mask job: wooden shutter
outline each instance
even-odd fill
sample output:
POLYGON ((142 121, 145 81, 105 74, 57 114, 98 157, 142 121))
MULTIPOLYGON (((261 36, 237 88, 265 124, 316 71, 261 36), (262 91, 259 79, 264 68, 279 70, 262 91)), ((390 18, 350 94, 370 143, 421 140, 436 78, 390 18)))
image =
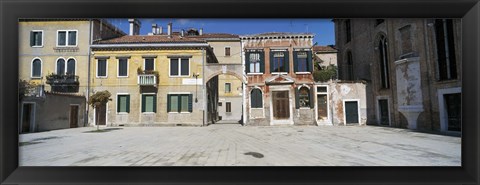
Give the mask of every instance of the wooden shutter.
POLYGON ((296 109, 299 109, 300 105, 299 107, 299 88, 297 87, 295 87, 295 105, 296 109))
POLYGON ((313 98, 315 97, 314 94, 314 86, 312 86, 309 91, 309 101, 311 110, 313 107, 314 109, 314 102, 315 102, 313 98))
POLYGON ((293 62, 294 68, 294 72, 298 72, 298 58, 297 60, 298 56, 298 51, 293 51, 293 58, 294 62, 293 60, 294 64, 293 62))
POLYGON ((171 96, 169 93, 167 96, 167 113, 171 111, 171 101, 170 98, 171 100, 171 96))
POLYGON ((192 112, 193 108, 192 103, 192 94, 189 94, 188 97, 188 111, 191 112, 192 112))
POLYGON ((245 57, 245 74, 249 73, 250 71, 250 54, 251 54, 250 52, 246 52, 245 57))
POLYGON ((307 54, 307 71, 312 72, 313 72, 312 56, 312 51, 308 51, 307 54))
POLYGON ((127 95, 126 98, 126 112, 129 113, 130 111, 130 95, 127 95))
POLYGON ((153 95, 153 112, 157 113, 156 112, 157 106, 157 96, 155 95, 153 95))
POLYGON ((288 50, 284 52, 284 61, 286 72, 289 73, 289 68, 290 67, 289 63, 290 65, 289 60, 289 52, 288 50))
POLYGON ((117 113, 120 112, 120 108, 121 96, 117 96, 117 103, 116 101, 117 105, 117 113))
POLYGON ((260 59, 260 71, 261 73, 265 73, 265 62, 264 57, 265 59, 264 54, 264 53, 262 50, 260 53, 259 51, 260 59))
POLYGON ((32 31, 30 31, 30 46, 34 46, 35 44, 34 32, 32 31))
POLYGON ((145 112, 145 105, 146 103, 145 99, 145 95, 142 95, 142 103, 141 112, 145 112))
POLYGON ((273 53, 271 49, 270 52, 270 73, 273 73, 274 71, 274 53, 273 55, 274 51, 273 53))

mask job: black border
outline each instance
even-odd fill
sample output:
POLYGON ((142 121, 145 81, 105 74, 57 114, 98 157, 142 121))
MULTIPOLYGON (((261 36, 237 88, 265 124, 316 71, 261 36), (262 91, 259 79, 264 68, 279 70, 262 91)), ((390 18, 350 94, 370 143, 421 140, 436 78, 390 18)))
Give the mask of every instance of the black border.
POLYGON ((387 0, 302 0, 298 1, 262 0, 257 1, 213 0, 163 0, 159 1, 147 0, 136 1, 132 0, 123 1, 101 0, 0 0, 0 50, 0 79, 0 139, 0 183, 5 184, 126 184, 151 184, 155 183, 172 184, 290 184, 324 184, 328 183, 351 184, 479 184, 479 152, 478 101, 479 43, 479 12, 480 6, 477 0, 387 0), (133 17, 220 18, 324 18, 334 17, 339 18, 351 17, 358 18, 382 17, 411 18, 444 17, 463 18, 462 36, 463 40, 463 75, 462 79, 463 103, 462 167, 151 167, 18 167, 17 102, 18 62, 18 18, 36 18, 34 17, 49 18, 118 18, 133 17))

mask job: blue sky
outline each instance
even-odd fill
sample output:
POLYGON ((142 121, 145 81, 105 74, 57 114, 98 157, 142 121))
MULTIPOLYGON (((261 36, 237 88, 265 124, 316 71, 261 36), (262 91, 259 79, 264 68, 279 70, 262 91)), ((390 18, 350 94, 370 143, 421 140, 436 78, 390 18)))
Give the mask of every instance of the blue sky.
MULTIPOLYGON (((320 45, 335 45, 334 32, 334 25, 331 19, 198 19, 140 19, 142 24, 140 34, 145 35, 150 32, 152 23, 155 23, 162 27, 165 34, 168 22, 173 22, 173 31, 180 31, 181 29, 196 28, 203 28, 204 33, 231 33, 240 35, 244 35, 268 32, 309 32, 315 34, 314 42, 316 42, 320 45)), ((129 28, 128 19, 109 19, 110 22, 118 27, 128 34, 129 28)))

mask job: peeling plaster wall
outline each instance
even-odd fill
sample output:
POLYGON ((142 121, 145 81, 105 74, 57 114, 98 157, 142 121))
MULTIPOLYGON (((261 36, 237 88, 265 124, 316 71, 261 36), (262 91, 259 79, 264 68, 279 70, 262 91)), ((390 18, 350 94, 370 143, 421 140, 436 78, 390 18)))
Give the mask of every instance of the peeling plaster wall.
POLYGON ((360 121, 359 125, 365 125, 367 120, 367 115, 366 92, 366 88, 365 90, 366 85, 362 83, 336 83, 334 82, 329 84, 330 94, 330 106, 329 108, 333 109, 332 114, 333 119, 332 120, 332 125, 345 125, 344 110, 343 102, 347 99, 354 99, 358 100, 358 106, 360 110, 360 121))

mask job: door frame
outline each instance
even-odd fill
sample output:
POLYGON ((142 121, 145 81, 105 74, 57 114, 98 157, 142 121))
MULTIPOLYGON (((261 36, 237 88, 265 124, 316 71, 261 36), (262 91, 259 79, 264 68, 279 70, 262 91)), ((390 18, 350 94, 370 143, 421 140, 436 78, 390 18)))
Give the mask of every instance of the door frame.
POLYGON ((390 126, 392 125, 391 120, 391 112, 390 103, 391 105, 390 97, 388 96, 377 96, 376 99, 376 103, 377 125, 382 126, 381 121, 381 109, 379 100, 385 100, 387 101, 388 113, 388 122, 389 120, 388 126, 390 126))
MULTIPOLYGON (((97 125, 101 127, 106 127, 108 124, 108 103, 106 103, 105 107, 106 111, 105 116, 106 117, 105 120, 105 125, 97 125)), ((93 119, 93 125, 96 126, 97 126, 96 119, 97 121, 96 116, 96 108, 93 109, 93 115, 94 113, 93 117, 94 121, 93 119)))
POLYGON ((357 103, 358 120, 358 124, 361 125, 360 120, 361 122, 360 107, 360 99, 344 99, 342 100, 343 102, 343 111, 344 125, 347 125, 346 120, 346 110, 345 103, 347 102, 351 102, 356 101, 357 103))
POLYGON ((293 101, 292 103, 293 95, 291 85, 273 85, 275 86, 270 86, 268 87, 270 91, 270 96, 269 100, 270 106, 270 125, 294 125, 293 118, 293 101), (288 99, 289 105, 289 117, 288 119, 280 120, 275 120, 273 117, 273 95, 272 97, 273 91, 286 91, 290 94, 288 94, 289 100, 288 99))
POLYGON ((437 93, 438 100, 439 110, 440 129, 442 132, 459 133, 462 131, 448 131, 448 120, 447 122, 448 117, 446 101, 445 102, 444 95, 447 94, 451 94, 462 93, 461 88, 462 87, 457 87, 453 88, 439 89, 438 88, 437 93))
POLYGON ((315 85, 315 90, 314 88, 315 95, 316 96, 312 97, 315 101, 311 101, 315 103, 314 105, 315 107, 315 119, 317 122, 317 124, 318 125, 333 125, 332 122, 330 107, 330 100, 329 89, 329 85, 315 85), (326 121, 322 121, 318 119, 318 95, 327 95, 327 119, 326 121), (327 88, 327 92, 319 92, 317 91, 317 87, 325 87, 327 88), (318 124, 318 123, 322 123, 320 124, 318 124))
POLYGON ((70 107, 69 112, 69 128, 72 128, 70 127, 71 125, 71 109, 72 111, 71 107, 74 106, 78 107, 77 108, 77 127, 73 127, 76 128, 80 127, 79 126, 80 120, 80 115, 79 117, 80 111, 80 104, 70 104, 69 107, 70 107))
POLYGON ((32 104, 33 106, 31 113, 30 128, 29 127, 30 131, 27 133, 31 133, 35 132, 36 126, 36 102, 22 102, 21 107, 20 119, 18 132, 19 134, 22 133, 23 122, 24 110, 24 105, 27 104, 32 104))

